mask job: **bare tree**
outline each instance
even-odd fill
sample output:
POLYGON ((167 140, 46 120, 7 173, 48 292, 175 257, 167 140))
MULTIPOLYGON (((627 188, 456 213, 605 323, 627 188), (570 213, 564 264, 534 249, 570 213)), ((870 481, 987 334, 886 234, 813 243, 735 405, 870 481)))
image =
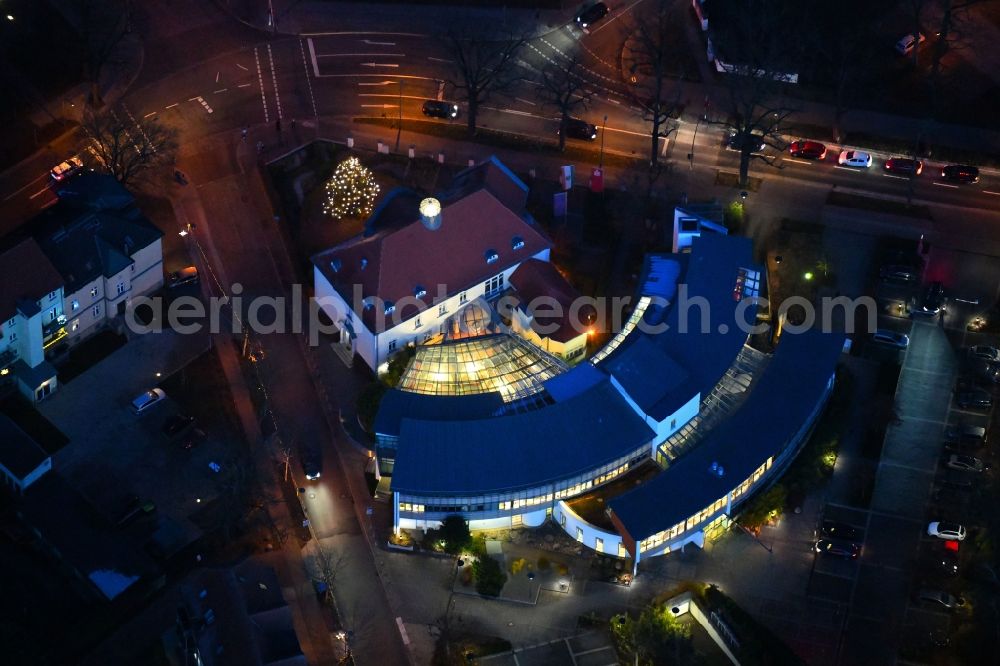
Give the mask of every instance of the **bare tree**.
POLYGON ((674 10, 678 5, 667 0, 658 0, 653 7, 640 15, 636 15, 626 29, 630 33, 626 39, 626 49, 630 56, 633 87, 631 91, 632 100, 641 110, 644 120, 650 122, 650 144, 647 194, 660 174, 660 140, 666 138, 676 130, 677 124, 669 122, 680 112, 684 59, 681 51, 682 45, 676 39, 676 22, 688 19, 674 10))
POLYGON ((572 56, 565 62, 553 63, 541 70, 540 77, 540 93, 543 103, 555 109, 560 115, 559 150, 564 150, 567 124, 571 117, 588 108, 593 94, 586 89, 586 83, 581 74, 583 67, 576 56, 572 56))
POLYGON ((445 45, 452 59, 450 83, 460 98, 467 106, 467 123, 470 134, 475 134, 479 109, 495 94, 508 90, 520 78, 516 72, 517 58, 526 41, 525 37, 512 31, 474 25, 468 22, 452 23, 445 37, 445 45))
POLYGON ((712 21, 722 25, 725 34, 712 34, 716 48, 724 48, 724 58, 731 70, 724 76, 725 100, 724 107, 729 116, 711 122, 729 129, 731 146, 740 151, 739 184, 745 188, 748 183, 749 164, 756 159, 774 167, 787 145, 782 135, 789 119, 796 111, 781 92, 798 52, 787 30, 788 18, 776 4, 758 0, 733 4, 734 15, 725 21, 712 21), (760 149, 771 147, 778 154, 769 154, 760 149))
POLYGON ((100 87, 100 78, 105 67, 118 46, 127 33, 129 25, 129 0, 77 0, 78 23, 85 68, 85 74, 91 87, 90 102, 94 108, 101 108, 104 103, 100 87))
POLYGON ((125 186, 132 183, 146 171, 172 163, 177 146, 176 133, 154 118, 133 120, 130 114, 110 110, 105 112, 87 112, 82 127, 85 134, 92 142, 92 147, 103 168, 125 186))

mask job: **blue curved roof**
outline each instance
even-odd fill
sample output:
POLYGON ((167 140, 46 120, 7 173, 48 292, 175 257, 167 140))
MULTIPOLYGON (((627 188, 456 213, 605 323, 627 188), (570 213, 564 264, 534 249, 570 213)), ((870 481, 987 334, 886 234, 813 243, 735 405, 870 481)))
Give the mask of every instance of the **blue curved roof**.
POLYGON ((800 334, 785 333, 771 361, 749 396, 737 412, 709 433, 699 446, 679 459, 649 482, 610 501, 609 506, 629 534, 638 541, 669 528, 708 506, 746 479, 770 456, 776 456, 799 431, 823 396, 843 348, 844 335, 810 331, 800 334), (712 463, 720 464, 725 472, 721 477, 711 472, 712 463))

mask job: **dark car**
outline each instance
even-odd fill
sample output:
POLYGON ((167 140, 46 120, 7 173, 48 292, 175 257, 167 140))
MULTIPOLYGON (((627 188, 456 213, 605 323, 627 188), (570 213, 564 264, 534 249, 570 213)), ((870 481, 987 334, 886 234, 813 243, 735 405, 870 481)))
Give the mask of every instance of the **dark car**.
POLYGON ((453 119, 458 117, 459 113, 459 109, 458 105, 450 102, 439 100, 427 100, 423 103, 422 112, 425 116, 448 119, 453 119))
POLYGON ((198 428, 191 428, 180 438, 179 442, 180 448, 187 450, 191 450, 203 442, 206 437, 205 432, 198 428))
POLYGON ((190 284, 196 284, 199 279, 198 269, 194 266, 189 266, 171 273, 168 277, 168 287, 175 288, 190 284))
POLYGON ((959 393, 954 400, 958 406, 963 409, 969 408, 980 409, 989 409, 992 405, 992 398, 989 392, 979 389, 959 393))
POLYGON ((964 183, 979 183, 979 172, 978 168, 973 166, 952 164, 946 166, 942 169, 941 176, 946 180, 964 183))
POLYGON ((137 495, 132 495, 127 498, 124 508, 117 521, 117 526, 122 526, 140 516, 141 515, 148 515, 152 513, 156 510, 156 506, 154 502, 150 501, 141 501, 137 495))
POLYGON ((578 118, 568 118, 565 124, 566 137, 590 141, 595 140, 597 136, 597 130, 596 126, 578 118))
POLYGON ((303 464, 303 471, 307 480, 315 480, 321 477, 321 465, 319 457, 315 455, 306 453, 303 457, 302 466, 303 464))
POLYGON ((192 426, 195 420, 193 416, 177 413, 165 420, 162 431, 167 437, 172 438, 180 434, 192 426))
POLYGON ((892 264, 880 267, 880 279, 888 281, 908 284, 916 282, 919 278, 919 269, 913 266, 892 264))
POLYGON ((988 440, 988 435, 985 427, 966 424, 962 424, 949 428, 945 434, 945 444, 947 448, 964 449, 970 449, 979 448, 985 445, 988 440))
POLYGON ((578 25, 582 28, 587 28, 595 24, 606 16, 609 12, 608 8, 604 3, 600 2, 586 8, 578 14, 575 20, 578 25))
POLYGON ((842 522, 830 520, 824 520, 821 525, 819 531, 822 536, 854 542, 860 541, 863 533, 861 529, 842 522))
POLYGON ((744 146, 748 146, 752 153, 762 152, 767 147, 761 134, 755 133, 743 133, 731 131, 726 144, 726 148, 737 151, 742 151, 744 146))
POLYGON ((922 173, 923 165, 922 161, 906 158, 894 158, 887 159, 884 166, 885 170, 903 175, 919 175, 922 173))
POLYGON ((799 157, 809 159, 821 160, 825 159, 827 153, 827 149, 825 145, 819 142, 803 140, 792 142, 789 147, 790 154, 794 157, 799 157))
POLYGON ((945 310, 945 298, 943 285, 939 282, 932 282, 925 288, 918 301, 916 301, 911 309, 911 314, 931 316, 936 316, 945 310))
POLYGON ((959 572, 959 557, 957 553, 944 549, 940 549, 933 553, 931 562, 935 570, 948 576, 957 576, 959 572))
POLYGON ((814 548, 815 552, 823 555, 851 559, 856 559, 860 553, 860 548, 858 544, 854 543, 830 539, 820 539, 815 543, 814 548))
POLYGON ((916 596, 916 600, 920 602, 944 608, 948 610, 953 610, 965 606, 965 600, 949 593, 938 589, 925 588, 920 590, 916 596))

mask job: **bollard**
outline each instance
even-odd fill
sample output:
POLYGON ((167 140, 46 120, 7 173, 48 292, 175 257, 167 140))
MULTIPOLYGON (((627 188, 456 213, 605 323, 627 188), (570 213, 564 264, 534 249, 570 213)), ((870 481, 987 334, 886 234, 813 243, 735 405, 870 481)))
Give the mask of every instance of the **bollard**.
POLYGON ((439 164, 443 164, 445 159, 445 156, 443 152, 439 152, 438 155, 438 160, 437 160, 439 164))
POLYGON ((353 137, 348 137, 347 140, 347 147, 349 148, 353 148, 354 146, 354 141, 353 137))
POLYGON ((380 139, 377 143, 377 153, 381 154, 382 152, 383 154, 383 148, 384 144, 380 139))
POLYGON ((468 161, 468 167, 470 167, 470 168, 475 166, 475 160, 471 158, 468 161))
POLYGON ((411 160, 415 158, 415 146, 411 145, 408 150, 408 156, 411 160))

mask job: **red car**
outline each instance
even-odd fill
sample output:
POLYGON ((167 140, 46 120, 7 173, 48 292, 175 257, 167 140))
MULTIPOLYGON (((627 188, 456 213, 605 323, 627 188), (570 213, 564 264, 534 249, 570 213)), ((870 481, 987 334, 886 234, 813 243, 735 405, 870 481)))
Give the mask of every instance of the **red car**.
POLYGON ((905 175, 920 175, 923 169, 923 165, 922 161, 906 158, 894 158, 886 160, 884 170, 905 175))
POLYGON ((794 157, 800 157, 810 159, 821 160, 825 159, 827 153, 827 149, 825 145, 821 143, 812 141, 795 141, 789 145, 790 154, 794 157))

